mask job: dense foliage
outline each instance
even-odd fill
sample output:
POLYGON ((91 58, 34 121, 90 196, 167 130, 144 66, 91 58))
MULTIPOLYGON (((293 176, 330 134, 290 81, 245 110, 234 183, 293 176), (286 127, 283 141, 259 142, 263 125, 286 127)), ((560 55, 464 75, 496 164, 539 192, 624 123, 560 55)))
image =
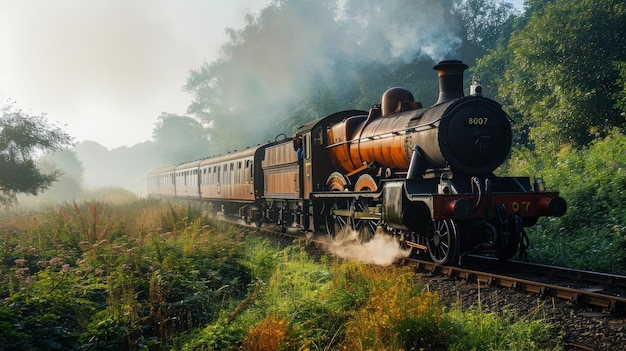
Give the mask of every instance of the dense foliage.
POLYGON ((565 0, 531 0, 525 16, 513 22, 513 30, 505 42, 480 60, 475 70, 483 72, 482 79, 498 91, 496 99, 503 102, 505 108, 515 121, 516 143, 509 162, 498 171, 502 174, 522 175, 544 178, 549 186, 560 191, 568 203, 568 212, 563 218, 541 220, 538 226, 529 230, 531 241, 530 260, 612 272, 626 272, 626 262, 622 254, 626 245, 626 208, 621 200, 626 192, 626 178, 624 172, 626 161, 626 146, 624 142, 626 82, 624 70, 626 63, 626 2, 610 0, 569 1, 565 0))
POLYGON ((530 258, 534 261, 615 273, 626 273, 626 206, 623 200, 626 195, 626 135, 618 131, 614 131, 603 139, 597 139, 588 146, 578 149, 572 147, 562 148, 559 153, 552 158, 534 155, 529 149, 521 148, 514 152, 509 163, 511 173, 545 178, 546 182, 559 190, 568 202, 568 211, 563 218, 555 219, 544 219, 535 227, 529 230, 533 244, 530 249, 530 258))
POLYGON ((19 350, 344 350, 362 349, 487 350, 495 349, 522 350, 562 349, 558 339, 553 339, 552 327, 538 314, 515 318, 507 314, 488 313, 461 305, 449 311, 442 307, 437 292, 427 292, 411 270, 337 261, 325 255, 320 262, 310 259, 302 247, 297 245, 281 248, 261 238, 206 220, 193 207, 141 200, 117 205, 95 202, 65 205, 39 213, 15 213, 0 220, 0 349, 19 350))
POLYGON ((518 27, 509 38, 508 45, 504 45, 480 60, 480 65, 474 70, 489 72, 488 76, 498 88, 498 99, 505 102, 507 109, 519 124, 520 137, 531 142, 532 148, 545 152, 557 152, 562 146, 569 145, 580 147, 599 137, 604 136, 615 127, 623 128, 625 119, 620 113, 624 111, 619 102, 619 92, 624 89, 623 73, 619 71, 626 61, 626 5, 623 1, 605 0, 585 0, 579 1, 555 0, 533 2, 542 4, 517 23, 518 27))

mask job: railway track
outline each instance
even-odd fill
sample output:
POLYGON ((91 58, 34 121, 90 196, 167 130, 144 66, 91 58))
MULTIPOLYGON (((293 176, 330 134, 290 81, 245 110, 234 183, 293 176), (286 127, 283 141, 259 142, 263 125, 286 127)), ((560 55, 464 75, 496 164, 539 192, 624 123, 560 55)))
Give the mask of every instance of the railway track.
MULTIPOLYGON (((495 258, 482 256, 474 256, 470 255, 464 259, 463 266, 441 266, 429 261, 412 258, 405 258, 398 260, 399 264, 414 266, 416 271, 420 271, 479 284, 509 289, 525 293, 531 293, 539 296, 559 299, 569 303, 587 305, 611 313, 626 313, 626 276, 602 273, 517 261, 502 262, 495 258)), ((257 229, 267 235, 292 239, 304 239, 300 233, 295 233, 263 227, 263 229, 257 229)), ((325 239, 324 235, 306 237, 307 242, 325 247, 338 244, 325 239)), ((231 223, 249 228, 250 226, 240 221, 227 220, 231 223)))
MULTIPOLYGON (((532 300, 527 296, 535 296, 537 300, 543 300, 552 306, 565 305, 567 310, 560 317, 566 321, 556 323, 558 328, 562 328, 567 336, 564 344, 565 350, 597 351, 610 349, 594 343, 599 336, 606 329, 604 338, 615 338, 626 341, 624 334, 626 330, 626 277, 622 276, 518 261, 501 262, 494 258, 472 255, 464 257, 463 266, 441 266, 429 261, 411 258, 403 258, 396 260, 397 264, 413 266, 416 272, 425 275, 427 280, 444 281, 465 286, 487 287, 517 295, 520 300, 532 300), (570 327, 572 323, 590 325, 585 329, 570 327), (617 332, 608 328, 615 328, 616 324, 625 325, 617 332), (583 322, 572 322, 577 318, 583 322)), ((270 236, 289 244, 296 240, 306 240, 307 244, 321 251, 338 244, 329 240, 324 234, 305 238, 298 232, 283 231, 264 226, 256 229, 260 234, 270 236)), ((252 227, 240 221, 227 220, 231 223, 250 229, 252 227)), ((444 289, 451 289, 448 284, 444 289)))
POLYGON ((609 312, 626 313, 626 277, 622 276, 544 265, 516 261, 500 262, 496 259, 485 257, 473 256, 465 267, 449 266, 439 266, 431 262, 417 259, 405 259, 405 263, 414 266, 419 270, 485 285, 495 286, 562 300, 572 303, 589 305, 609 312))

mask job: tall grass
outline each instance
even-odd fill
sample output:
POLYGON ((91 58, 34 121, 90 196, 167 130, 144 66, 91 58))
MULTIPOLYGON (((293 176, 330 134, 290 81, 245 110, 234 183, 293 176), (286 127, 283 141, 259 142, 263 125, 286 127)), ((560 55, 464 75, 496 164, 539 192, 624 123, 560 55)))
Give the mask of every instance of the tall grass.
POLYGON ((487 314, 481 311, 457 309, 446 311, 435 292, 428 292, 408 268, 382 267, 338 260, 328 256, 312 260, 300 244, 281 248, 262 238, 204 218, 198 210, 191 206, 142 199, 131 203, 113 205, 103 202, 67 203, 45 211, 4 213, 0 224, 0 348, 27 350, 419 350, 483 350, 516 349, 539 350, 558 348, 546 337, 552 334, 548 323, 529 316, 487 314))
POLYGON ((126 350, 166 345, 181 332, 202 326, 214 319, 218 312, 220 301, 243 295, 251 280, 250 270, 240 262, 242 248, 239 244, 239 234, 226 231, 203 218, 199 211, 190 206, 175 206, 153 200, 143 200, 125 205, 111 205, 101 202, 69 203, 41 213, 22 212, 5 215, 0 225, 3 237, 0 273, 1 322, 0 344, 14 346, 24 349, 63 349, 82 348, 126 350))

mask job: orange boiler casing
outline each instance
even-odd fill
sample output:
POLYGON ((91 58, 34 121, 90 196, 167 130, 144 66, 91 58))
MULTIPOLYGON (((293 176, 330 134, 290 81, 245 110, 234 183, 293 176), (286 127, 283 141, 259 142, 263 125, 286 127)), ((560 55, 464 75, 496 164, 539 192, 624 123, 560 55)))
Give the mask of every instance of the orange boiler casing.
POLYGON ((407 145, 407 126, 413 114, 393 114, 393 115, 368 119, 368 116, 357 116, 351 117, 340 123, 333 125, 328 131, 329 149, 332 159, 339 168, 348 173, 360 168, 365 163, 375 162, 380 166, 396 169, 408 169, 411 156, 411 145, 407 145))

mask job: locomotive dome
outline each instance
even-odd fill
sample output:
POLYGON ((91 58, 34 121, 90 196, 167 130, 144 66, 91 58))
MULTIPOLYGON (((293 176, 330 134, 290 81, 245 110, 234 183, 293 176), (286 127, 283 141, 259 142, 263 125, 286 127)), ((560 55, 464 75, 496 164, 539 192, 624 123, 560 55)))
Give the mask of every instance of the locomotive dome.
POLYGON ((386 115, 397 111, 398 106, 402 102, 415 102, 414 97, 412 93, 408 90, 404 88, 398 87, 392 87, 384 92, 382 98, 381 105, 382 115, 386 115))

